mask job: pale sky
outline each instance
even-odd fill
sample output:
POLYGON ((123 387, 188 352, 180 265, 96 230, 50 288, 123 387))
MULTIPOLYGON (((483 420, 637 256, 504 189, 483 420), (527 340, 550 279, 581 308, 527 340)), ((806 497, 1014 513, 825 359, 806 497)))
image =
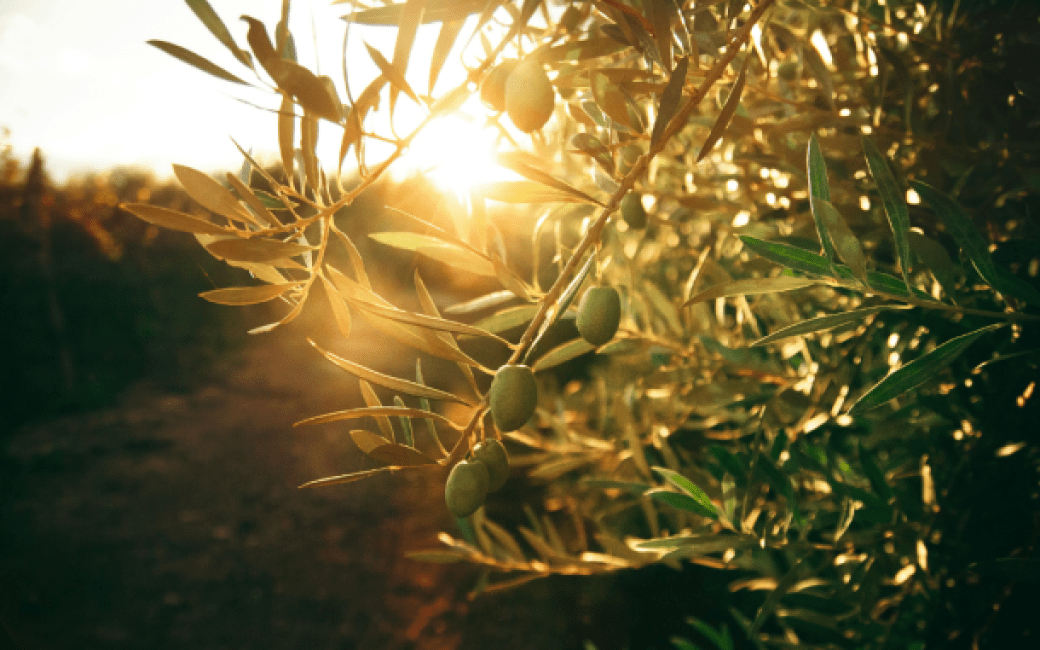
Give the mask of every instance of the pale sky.
MULTIPOLYGON (((87 2, 48 0, 0 0, 0 126, 11 129, 10 141, 20 159, 26 160, 37 145, 43 150, 49 175, 59 183, 74 172, 127 164, 148 166, 161 176, 170 176, 171 163, 180 163, 208 171, 236 169, 242 160, 229 138, 260 154, 276 151, 275 116, 238 102, 237 98, 277 108, 277 96, 214 79, 145 43, 150 39, 166 40, 192 50, 244 79, 255 79, 206 29, 182 0, 91 0, 87 2)), ((321 50, 319 71, 334 78, 342 94, 342 64, 340 55, 345 24, 339 17, 347 12, 344 5, 333 6, 329 0, 294 0, 291 24, 301 63, 312 69, 315 61, 312 16, 321 50)), ((246 25, 238 16, 248 14, 264 22, 272 35, 280 12, 281 0, 209 0, 240 46, 246 48, 246 25)), ((392 57, 394 30, 352 27, 348 58, 352 63, 351 89, 356 95, 376 70, 364 49, 363 40, 380 49, 388 59, 392 57)), ((412 61, 429 61, 420 48, 436 34, 422 34, 412 61)), ((418 78, 425 80, 425 65, 419 65, 418 78)), ((425 92, 424 80, 416 85, 425 92)))

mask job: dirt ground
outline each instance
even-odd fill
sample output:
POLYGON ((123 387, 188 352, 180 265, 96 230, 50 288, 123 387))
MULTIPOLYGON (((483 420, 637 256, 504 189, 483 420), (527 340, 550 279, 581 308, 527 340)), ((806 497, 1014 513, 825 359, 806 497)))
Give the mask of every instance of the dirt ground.
MULTIPOLYGON (((0 644, 23 649, 78 649, 425 648, 438 649, 581 648, 589 638, 601 649, 642 646, 631 634, 640 624, 632 590, 615 589, 617 578, 543 580, 469 601, 465 597, 478 578, 477 570, 464 564, 434 565, 405 559, 405 551, 437 545, 435 533, 456 527, 443 504, 443 477, 437 472, 378 477, 347 485, 300 491, 297 486, 311 479, 361 468, 367 462, 348 439, 344 424, 294 429, 291 424, 307 416, 345 408, 344 396, 357 395, 357 381, 318 358, 297 333, 274 334, 251 345, 194 389, 175 394, 146 381, 132 386, 115 404, 98 411, 23 426, 0 437, 0 638, 0 644)), ((357 349, 362 361, 380 350, 357 349)))
POLYGON ((385 476, 346 486, 299 491, 296 486, 311 479, 360 467, 364 461, 340 428, 293 429, 292 424, 303 417, 341 408, 348 375, 315 360, 313 352, 285 337, 252 346, 221 373, 223 379, 183 394, 167 394, 146 383, 133 387, 112 408, 27 426, 4 436, 0 465, 0 617, 17 648, 458 648, 483 646, 495 626, 484 626, 475 636, 466 622, 493 614, 515 631, 521 625, 539 638, 513 644, 505 637, 493 640, 500 647, 565 647, 577 641, 559 633, 565 623, 536 588, 510 594, 508 613, 499 610, 490 597, 468 604, 463 596, 477 576, 469 566, 424 564, 402 558, 407 550, 436 545, 435 534, 455 526, 443 505, 440 474, 385 476))

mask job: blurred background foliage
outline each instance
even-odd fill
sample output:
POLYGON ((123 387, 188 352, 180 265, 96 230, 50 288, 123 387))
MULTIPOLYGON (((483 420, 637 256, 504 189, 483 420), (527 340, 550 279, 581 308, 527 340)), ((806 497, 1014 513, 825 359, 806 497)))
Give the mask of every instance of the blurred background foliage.
POLYGON ((237 275, 179 236, 141 222, 116 207, 124 200, 145 200, 172 207, 186 207, 189 198, 177 185, 157 182, 151 174, 137 169, 114 169, 73 179, 58 188, 47 178, 45 156, 38 149, 31 160, 18 161, 4 145, 0 191, 0 334, 5 342, 0 365, 0 391, 3 395, 0 423, 8 431, 23 423, 106 405, 132 381, 147 378, 167 388, 182 391, 204 377, 211 361, 236 349, 244 338, 239 314, 226 314, 196 298, 198 293, 218 283, 232 282, 237 275))

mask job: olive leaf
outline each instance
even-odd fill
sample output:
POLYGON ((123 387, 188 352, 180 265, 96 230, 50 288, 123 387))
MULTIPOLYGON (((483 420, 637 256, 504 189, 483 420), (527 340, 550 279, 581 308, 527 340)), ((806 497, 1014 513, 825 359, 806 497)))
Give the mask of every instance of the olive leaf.
POLYGON ((382 73, 384 78, 388 80, 392 86, 408 95, 416 104, 422 105, 418 97, 407 82, 403 74, 403 70, 387 61, 383 55, 377 50, 367 43, 364 44, 370 56, 382 73))
POLYGON ((307 488, 318 487, 349 483, 361 480, 383 472, 399 469, 398 467, 383 467, 374 469, 364 470, 347 474, 323 478, 307 482, 299 486, 299 488, 307 488))
POLYGON ((370 238, 383 244, 404 250, 417 252, 458 270, 483 276, 497 278, 497 272, 492 261, 471 249, 431 236, 408 232, 379 232, 369 234, 370 238))
POLYGON ((419 409, 383 406, 384 407, 363 407, 334 412, 311 417, 294 423, 294 427, 315 424, 320 424, 348 419, 354 419, 368 417, 393 417, 398 416, 422 418, 430 418, 437 422, 444 424, 458 431, 462 431, 464 427, 439 414, 419 409))
MULTIPOLYGON (((426 0, 406 0, 400 18, 397 24, 398 29, 393 56, 391 63, 394 69, 400 71, 402 76, 406 73, 414 41, 425 10, 426 0)), ((398 89, 394 88, 390 95, 391 108, 396 102, 398 89)))
POLYGON ((245 305, 256 304, 269 301, 280 296, 291 289, 300 286, 304 282, 291 282, 286 284, 270 285, 272 284, 247 287, 233 287, 213 290, 201 293, 198 295, 209 302, 225 305, 245 305))
POLYGON ((795 290, 819 284, 818 280, 807 278, 781 276, 773 278, 759 278, 738 280, 713 286, 696 294, 684 303, 683 307, 709 300, 726 297, 772 293, 795 290))
POLYGON ((913 180, 911 185, 921 198, 929 204, 968 257, 979 274, 991 287, 1005 294, 1034 303, 1040 303, 1040 292, 1005 269, 997 266, 992 259, 985 240, 958 202, 921 181, 913 180))
POLYGON ((998 323, 964 334, 946 342, 924 355, 908 363, 886 377, 867 391, 850 409, 850 414, 858 414, 881 405, 923 384, 949 365, 979 337, 1006 325, 1008 323, 998 323))
POLYGON ((810 207, 826 258, 832 262, 835 262, 835 251, 828 232, 823 212, 819 205, 819 199, 830 202, 830 196, 826 166, 815 133, 810 138, 808 146, 807 161, 810 207))
MULTIPOLYGON (((682 93, 686 79, 689 63, 689 57, 682 57, 676 65, 662 94, 658 108, 658 113, 651 133, 651 147, 657 144, 679 107, 682 97, 682 93)), ((655 0, 659 2, 666 2, 670 0, 655 0)))
POLYGON ((671 484, 680 490, 683 494, 688 496, 698 503, 699 508, 693 511, 702 516, 713 518, 717 518, 718 514, 710 499, 707 494, 686 477, 670 469, 662 467, 654 466, 651 469, 661 475, 671 484))
POLYGON ((163 228, 202 235, 226 235, 234 231, 217 225, 211 222, 170 209, 139 203, 122 203, 119 207, 144 221, 163 228))
POLYGON ((871 139, 863 135, 861 140, 869 171, 877 186, 888 221, 893 234, 898 262, 904 281, 909 289, 911 288, 908 273, 911 266, 909 236, 909 211, 904 194, 898 186, 887 161, 871 139))
POLYGON ((431 95, 434 87, 445 62, 459 35, 465 23, 465 20, 446 20, 442 24, 430 58, 429 84, 428 89, 431 95))
POLYGON ((239 238, 227 238, 215 241, 204 246, 210 253, 219 258, 236 261, 251 262, 268 262, 300 255, 316 249, 312 246, 305 246, 290 242, 284 242, 272 239, 258 238, 243 239, 239 238))
POLYGON ((206 0, 185 0, 189 7, 212 34, 244 65, 251 68, 253 64, 249 54, 238 47, 231 36, 226 26, 206 0))
MULTIPOLYGON (((595 346, 580 338, 578 338, 556 347, 549 351, 535 362, 531 369, 536 372, 543 371, 569 361, 594 350, 595 346)), ((534 345, 529 349, 534 349, 534 345)))
POLYGON ((700 162, 714 147, 723 135, 738 107, 745 84, 747 66, 752 57, 746 56, 737 80, 730 92, 724 105, 697 157, 695 162, 700 162))
POLYGON ((783 328, 752 343, 751 347, 766 345, 784 339, 802 335, 825 331, 849 324, 865 322, 866 317, 888 310, 910 309, 908 305, 894 304, 887 304, 871 307, 858 309, 809 319, 783 328))
MULTIPOLYGON (((427 0, 424 13, 419 21, 423 24, 464 19, 468 16, 484 10, 489 3, 497 7, 501 4, 501 0, 452 0, 427 0)), ((358 11, 342 16, 343 20, 365 25, 388 26, 396 26, 400 24, 405 7, 403 2, 358 11)))
POLYGON ((449 401, 464 404, 468 403, 456 395, 399 378, 383 374, 343 358, 320 347, 312 340, 308 339, 309 343, 332 363, 351 374, 372 384, 378 385, 400 393, 428 399, 449 401))
POLYGON ((146 41, 148 44, 206 73, 223 80, 244 85, 249 85, 234 74, 187 49, 170 42, 154 39, 146 41))
POLYGON ((603 207, 601 202, 547 173, 533 167, 526 162, 527 156, 520 152, 502 152, 497 155, 497 163, 531 180, 572 196, 581 202, 591 203, 603 207))

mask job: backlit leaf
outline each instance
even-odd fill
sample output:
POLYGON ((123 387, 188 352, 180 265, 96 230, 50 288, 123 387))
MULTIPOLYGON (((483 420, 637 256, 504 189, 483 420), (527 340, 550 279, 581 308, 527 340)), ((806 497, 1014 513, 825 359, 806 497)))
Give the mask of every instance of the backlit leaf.
POLYGON ((257 238, 246 239, 238 238, 228 238, 215 241, 206 245, 206 249, 215 256, 224 259, 247 262, 269 262, 283 258, 288 258, 315 250, 314 246, 305 246, 290 242, 284 242, 271 239, 257 238))
POLYGON ((583 339, 579 338, 563 344, 551 350, 535 362, 532 367, 533 371, 537 372, 551 368, 571 360, 589 352, 595 349, 595 347, 583 339))
POLYGON ((600 204, 598 201, 581 193, 574 193, 547 186, 540 182, 530 181, 501 181, 485 183, 475 186, 474 190, 488 199, 505 203, 555 203, 559 202, 600 204))
MULTIPOLYGON (((652 146, 657 144, 679 107, 682 97, 682 93, 686 79, 689 63, 689 57, 682 57, 677 64, 661 96, 657 117, 652 130, 651 141, 652 146)), ((668 2, 671 0, 655 0, 659 2, 668 2)))
POLYGON ((863 323, 868 316, 887 310, 910 308, 906 305, 890 304, 853 310, 806 320, 783 328, 752 343, 751 347, 761 346, 791 337, 825 331, 850 324, 863 323))
POLYGON ((395 87, 406 94, 417 104, 421 104, 417 96, 406 80, 401 69, 387 61, 383 55, 377 50, 366 43, 365 46, 370 56, 382 72, 384 77, 395 87))
POLYGON ((351 430, 350 435, 353 441, 362 452, 366 454, 371 450, 392 443, 384 437, 365 430, 351 430))
POLYGON ((388 465, 401 467, 436 464, 438 462, 412 447, 391 443, 368 450, 367 455, 378 462, 388 465))
POLYGON ((531 180, 570 195, 579 201, 590 203, 602 206, 603 204, 594 198, 559 180, 547 173, 533 167, 525 162, 523 153, 518 152, 504 152, 497 155, 497 163, 531 180))
POLYGON ((808 147, 807 162, 810 202, 810 207, 823 248, 826 258, 833 262, 835 258, 835 250, 830 238, 818 200, 822 199, 829 202, 830 197, 826 166, 815 133, 810 136, 808 147))
POLYGON ((453 394, 395 377, 383 374, 324 350, 312 341, 309 341, 316 349, 335 365, 355 376, 372 384, 378 385, 403 394, 429 399, 448 401, 465 404, 466 402, 453 394))
POLYGON ((295 118, 294 104, 288 93, 284 93, 279 110, 277 126, 279 149, 284 172, 290 186, 294 177, 294 160, 295 118))
POLYGON ((744 64, 736 82, 731 91, 722 109, 696 159, 697 162, 701 161, 711 150, 721 138, 729 124, 739 104, 746 80, 746 71, 748 63, 753 57, 749 55, 744 58, 744 64))
POLYGON ((905 196, 898 186, 888 163, 871 139, 863 135, 862 143, 869 170, 877 185, 884 209, 891 229, 901 272, 908 288, 911 287, 908 274, 911 263, 908 234, 910 229, 909 212, 905 196))
POLYGON ((349 483, 364 479, 380 473, 393 470, 399 468, 393 467, 384 467, 380 468, 366 470, 335 476, 322 478, 308 482, 299 486, 301 488, 309 488, 349 483))
POLYGON ((475 326, 490 332, 501 333, 519 327, 531 321, 538 310, 538 305, 520 305, 504 309, 475 323, 475 326))
POLYGON ((432 93, 440 72, 464 25, 465 20, 453 20, 443 22, 431 55, 429 79, 429 93, 432 93))
POLYGON ((245 305, 262 303, 276 298, 289 290, 302 284, 301 281, 277 285, 262 285, 247 287, 233 287, 213 290, 202 293, 198 295, 209 302, 225 305, 245 305))
POLYGON ((464 427, 453 422, 447 418, 439 414, 418 409, 383 406, 384 407, 364 407, 344 410, 307 418, 294 424, 294 426, 299 426, 313 424, 319 424, 347 419, 354 419, 366 417, 377 417, 381 416, 392 417, 403 417, 431 418, 456 430, 462 431, 464 427))
POLYGON ((956 201, 923 182, 914 180, 910 184, 923 200, 931 206, 946 228, 972 262, 981 277, 991 286, 1002 293, 1034 303, 1040 303, 1040 292, 1002 268, 996 266, 988 250, 987 243, 967 214, 956 201))
POLYGON ((838 210, 827 199, 817 198, 812 201, 812 205, 819 215, 819 222, 825 225, 825 231, 840 258, 853 270, 854 275, 864 283, 869 284, 867 274, 866 259, 861 243, 851 230, 838 210))
POLYGON ((175 44, 160 40, 149 40, 147 43, 180 60, 206 73, 223 80, 244 85, 249 85, 245 81, 201 56, 175 44))
POLYGON ((664 488, 656 488, 645 493, 655 501, 664 503, 675 508, 689 512, 705 518, 717 518, 717 513, 714 508, 707 510, 701 502, 687 494, 677 492, 664 488))
POLYGON ((174 164, 173 168, 175 175, 188 194, 196 201, 204 207, 230 219, 247 222, 259 225, 256 221, 241 205, 228 189, 207 175, 189 167, 174 164))
POLYGON ((408 232, 381 232, 368 235, 373 239, 386 245, 405 250, 417 252, 437 261, 444 263, 458 270, 483 276, 497 278, 497 273, 494 265, 490 260, 474 251, 431 236, 408 232))
MULTIPOLYGON (((359 379, 359 386, 363 401, 368 407, 377 408, 383 405, 370 384, 365 379, 359 379)), ((392 442, 395 441, 394 431, 391 423, 389 417, 382 415, 376 415, 374 418, 380 430, 385 438, 392 442)))
POLYGON ((949 365, 978 338, 983 335, 1006 325, 1006 323, 998 323, 978 329, 945 342, 930 352, 908 363, 886 377, 866 392, 851 408, 850 413, 859 413, 879 406, 923 384, 949 365))
POLYGON ((226 177, 229 183, 252 210, 256 222, 262 227, 268 227, 279 223, 276 217, 271 213, 269 209, 253 192, 245 183, 234 174, 227 173, 226 177))
MULTIPOLYGON (((411 52, 420 22, 421 22, 427 0, 406 0, 405 5, 402 10, 401 17, 397 24, 398 30, 392 61, 393 67, 404 75, 407 71, 411 52)), ((397 100, 395 91, 391 96, 391 105, 397 100)))
POLYGON ((156 226, 184 232, 206 235, 229 235, 229 229, 224 228, 205 220, 176 211, 146 204, 136 203, 122 203, 120 207, 141 219, 156 226))
POLYGON ((571 140, 571 145, 581 152, 590 156, 605 170, 609 173, 613 173, 614 169, 614 163, 612 151, 604 145, 595 137, 587 133, 577 133, 571 140))
POLYGON ((670 483, 681 491, 695 500, 700 504, 702 510, 699 514, 713 518, 717 518, 717 512, 710 499, 707 494, 686 477, 670 469, 655 466, 651 468, 663 477, 670 483))
POLYGON ((245 66, 252 67, 252 62, 248 54, 237 46, 225 25, 206 0, 185 0, 187 4, 209 31, 245 66))
POLYGON ((800 278, 781 276, 776 278, 744 279, 713 286, 697 294, 684 303, 684 307, 696 303, 719 298, 746 295, 754 295, 795 290, 819 284, 819 281, 808 278, 800 278))

